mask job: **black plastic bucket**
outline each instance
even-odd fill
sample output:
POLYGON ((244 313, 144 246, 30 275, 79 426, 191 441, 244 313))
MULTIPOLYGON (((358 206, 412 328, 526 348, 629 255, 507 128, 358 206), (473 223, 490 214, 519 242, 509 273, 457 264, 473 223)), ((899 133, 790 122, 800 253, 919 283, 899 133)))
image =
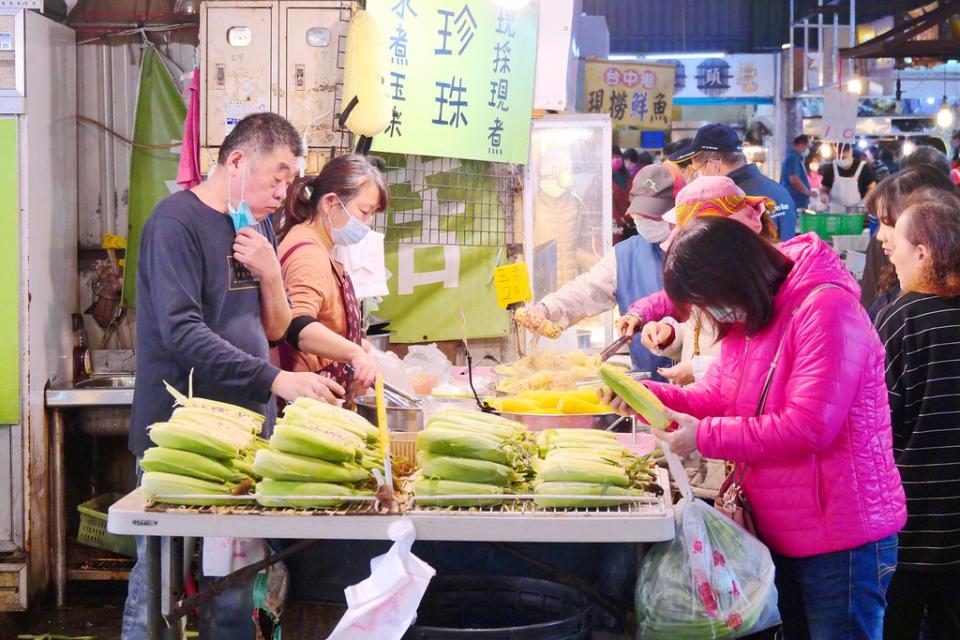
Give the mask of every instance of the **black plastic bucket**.
POLYGON ((590 604, 586 597, 577 589, 553 582, 523 577, 497 576, 446 576, 433 578, 418 610, 416 624, 403 636, 403 640, 456 640, 469 638, 473 640, 588 640, 590 636, 590 604))

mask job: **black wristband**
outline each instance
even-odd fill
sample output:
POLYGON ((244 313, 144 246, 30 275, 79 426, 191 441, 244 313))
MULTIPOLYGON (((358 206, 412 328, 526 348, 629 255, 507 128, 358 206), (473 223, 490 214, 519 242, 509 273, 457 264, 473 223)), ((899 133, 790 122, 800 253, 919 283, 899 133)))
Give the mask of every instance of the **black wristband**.
POLYGON ((318 321, 317 319, 307 316, 298 316, 292 320, 287 330, 284 340, 293 348, 299 350, 299 337, 304 328, 310 324, 318 321))

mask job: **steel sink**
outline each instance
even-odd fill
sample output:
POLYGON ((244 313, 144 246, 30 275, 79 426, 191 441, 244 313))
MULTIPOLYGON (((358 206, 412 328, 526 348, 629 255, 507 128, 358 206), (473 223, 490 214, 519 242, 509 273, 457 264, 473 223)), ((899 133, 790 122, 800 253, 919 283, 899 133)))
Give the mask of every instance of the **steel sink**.
POLYGON ((135 381, 135 376, 129 375, 94 375, 94 376, 76 383, 74 386, 79 389, 133 389, 135 381))

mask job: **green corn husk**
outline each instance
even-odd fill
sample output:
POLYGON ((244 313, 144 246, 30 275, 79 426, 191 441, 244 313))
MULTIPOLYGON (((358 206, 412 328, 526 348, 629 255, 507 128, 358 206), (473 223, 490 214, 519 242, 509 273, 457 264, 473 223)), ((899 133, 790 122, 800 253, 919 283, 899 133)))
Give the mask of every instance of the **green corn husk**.
POLYGON ((278 423, 270 440, 271 447, 277 451, 325 460, 332 462, 355 461, 362 457, 362 450, 356 446, 357 438, 350 439, 333 430, 315 429, 309 429, 278 423))
POLYGON ((632 379, 622 370, 604 364, 600 369, 600 375, 605 384, 610 387, 615 394, 622 399, 643 418, 651 427, 663 430, 667 428, 671 422, 664 412, 664 405, 652 391, 642 384, 632 379))
POLYGON ((293 508, 324 508, 340 506, 347 501, 340 499, 335 496, 349 497, 364 496, 372 496, 374 492, 357 490, 340 484, 313 482, 284 481, 269 479, 265 479, 256 484, 257 503, 266 507, 293 508), (318 498, 321 496, 329 496, 329 498, 318 498))
POLYGON ((182 407, 206 409, 233 419, 245 422, 250 426, 250 432, 259 433, 265 420, 265 416, 239 406, 203 398, 185 396, 169 384, 164 382, 165 387, 174 398, 175 404, 182 407))
POLYGON ((323 422, 329 420, 347 425, 363 434, 366 441, 377 441, 379 435, 376 427, 362 417, 355 413, 327 403, 307 398, 298 398, 292 405, 297 408, 305 410, 310 416, 323 422))
POLYGON ((515 472, 512 468, 502 464, 483 460, 438 456, 427 459, 421 466, 421 475, 426 478, 478 483, 500 486, 508 486, 524 479, 522 475, 515 472))
POLYGON ((195 506, 228 505, 238 504, 236 500, 226 498, 231 494, 232 486, 224 483, 216 483, 185 476, 162 472, 146 472, 142 475, 140 487, 142 493, 150 501, 156 500, 158 496, 197 495, 209 495, 209 498, 185 498, 165 497, 158 501, 168 504, 175 504, 195 506))
POLYGON ((222 460, 230 460, 236 458, 244 447, 239 439, 230 434, 207 427, 193 423, 177 422, 162 422, 153 424, 149 429, 148 434, 152 442, 159 446, 167 448, 193 452, 209 457, 222 460))
POLYGON ((248 477, 232 463, 227 463, 192 452, 158 447, 153 447, 146 450, 143 455, 140 464, 141 468, 148 472, 162 472, 191 477, 214 482, 224 482, 237 483, 248 477))
POLYGON ((437 416, 429 418, 425 429, 449 429, 491 435, 499 438, 510 439, 523 437, 516 430, 500 425, 487 424, 473 421, 467 419, 457 420, 443 419, 437 416))
POLYGON ((234 416, 203 407, 179 407, 173 411, 170 421, 175 422, 185 419, 185 421, 196 422, 218 429, 232 429, 237 431, 241 434, 250 434, 259 435, 260 427, 255 425, 248 420, 239 419, 234 416))
POLYGON ((562 460, 544 461, 537 470, 537 479, 544 482, 581 482, 622 487, 627 487, 631 484, 625 469, 615 466, 583 460, 578 461, 566 459, 562 460))
POLYGON ((270 449, 262 449, 256 452, 253 468, 260 477, 278 480, 339 483, 359 482, 369 478, 369 472, 358 464, 351 462, 334 463, 318 459, 284 453, 270 449))
POLYGON ((523 451, 514 442, 490 435, 450 429, 433 428, 419 432, 417 439, 417 450, 431 454, 484 460, 512 466, 522 457, 523 451))
POLYGON ((623 487, 582 482, 540 482, 535 487, 534 492, 536 496, 535 501, 536 506, 548 508, 598 508, 615 506, 629 502, 629 500, 624 501, 554 498, 549 496, 614 496, 627 498, 642 495, 642 491, 623 487))
POLYGON ((487 484, 420 478, 414 482, 413 490, 416 505, 425 506, 456 507, 468 507, 491 506, 502 504, 504 499, 499 497, 491 498, 452 498, 446 496, 505 494, 511 492, 504 487, 487 484))
POLYGON ((504 426, 524 431, 526 430, 521 424, 494 414, 457 408, 448 408, 434 415, 437 417, 446 420, 468 419, 493 425, 504 426))

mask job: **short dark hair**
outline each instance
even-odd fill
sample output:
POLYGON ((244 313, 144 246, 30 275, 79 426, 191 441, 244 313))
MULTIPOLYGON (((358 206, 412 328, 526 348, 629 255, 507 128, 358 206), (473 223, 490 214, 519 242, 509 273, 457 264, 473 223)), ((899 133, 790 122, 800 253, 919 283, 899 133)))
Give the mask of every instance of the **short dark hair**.
POLYGON ((922 275, 923 285, 926 290, 942 297, 952 297, 960 294, 960 200, 953 198, 939 198, 931 191, 926 197, 922 196, 903 211, 902 217, 909 217, 904 234, 912 245, 925 245, 930 255, 930 264, 922 275))
POLYGON ((218 155, 218 163, 224 166, 232 152, 239 149, 252 156, 267 156, 275 150, 284 147, 290 150, 297 158, 304 154, 303 141, 296 129, 290 122, 281 116, 268 112, 262 112, 249 115, 240 120, 222 142, 218 155))
POLYGON ((666 144, 663 148, 662 152, 665 157, 675 154, 677 152, 687 148, 692 144, 692 139, 688 137, 689 138, 683 138, 666 144))
POLYGON ((639 155, 635 148, 628 148, 623 151, 623 156, 625 160, 628 160, 634 163, 639 163, 639 155))
POLYGON ((793 145, 809 144, 811 141, 809 136, 805 134, 802 134, 795 137, 793 141, 793 145))
POLYGON ((649 151, 644 150, 637 154, 637 161, 639 164, 646 165, 653 164, 653 158, 649 151))
POLYGON ((880 159, 886 163, 890 163, 894 162, 895 158, 894 154, 892 150, 888 148, 883 148, 880 152, 880 159))
MULTIPOLYGON (((793 266, 793 262, 773 246, 745 225, 737 221, 716 216, 708 216, 685 225, 672 243, 664 261, 664 285, 667 295, 679 308, 688 310, 694 305, 702 309, 710 307, 733 307, 745 311, 747 334, 756 334, 766 326, 772 317, 774 297, 793 266)), ((722 323, 716 325, 718 337, 726 337, 731 325, 722 323)), ((714 318, 707 312, 711 322, 716 323, 714 318)))
POLYGON ((612 145, 612 157, 615 156, 623 158, 623 153, 619 146, 617 145, 612 145))
POLYGON ((886 225, 893 226, 902 212, 909 205, 908 198, 912 200, 919 191, 935 191, 954 197, 960 197, 960 193, 947 174, 933 165, 921 163, 906 168, 901 171, 882 180, 866 198, 868 211, 886 225))
POLYGON ((931 147, 939 151, 945 155, 947 154, 947 147, 941 138, 937 136, 922 136, 917 142, 917 147, 931 147))
POLYGON ((946 154, 930 146, 918 146, 914 152, 904 158, 901 164, 903 169, 920 165, 928 165, 933 167, 948 177, 951 172, 951 166, 946 154))

